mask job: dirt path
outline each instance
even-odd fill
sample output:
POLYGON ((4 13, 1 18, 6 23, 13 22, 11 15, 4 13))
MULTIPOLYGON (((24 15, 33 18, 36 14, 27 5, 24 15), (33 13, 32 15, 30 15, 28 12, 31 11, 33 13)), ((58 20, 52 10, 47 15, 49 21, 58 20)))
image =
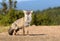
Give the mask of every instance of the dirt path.
POLYGON ((21 33, 22 35, 22 30, 19 31, 16 36, 9 36, 7 32, 3 33, 0 33, 0 41, 60 41, 60 26, 30 26, 29 28, 25 28, 26 35, 28 30, 30 32, 28 34, 30 35, 24 36, 20 35, 21 33), (18 34, 19 33, 19 36, 18 34))

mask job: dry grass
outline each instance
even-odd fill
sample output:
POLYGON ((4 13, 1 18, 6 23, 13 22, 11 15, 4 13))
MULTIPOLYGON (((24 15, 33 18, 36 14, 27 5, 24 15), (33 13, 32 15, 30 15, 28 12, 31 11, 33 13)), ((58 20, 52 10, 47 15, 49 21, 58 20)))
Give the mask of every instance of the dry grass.
POLYGON ((5 26, 0 26, 0 33, 5 32, 7 32, 9 27, 10 26, 3 27, 5 26))

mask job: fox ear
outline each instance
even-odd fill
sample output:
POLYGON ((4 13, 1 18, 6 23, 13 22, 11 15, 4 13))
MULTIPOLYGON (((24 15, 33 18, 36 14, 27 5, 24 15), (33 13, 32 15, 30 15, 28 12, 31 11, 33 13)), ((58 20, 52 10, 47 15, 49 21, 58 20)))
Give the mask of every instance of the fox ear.
POLYGON ((33 13, 33 10, 30 12, 33 13))
POLYGON ((25 13, 28 11, 24 10, 22 11, 25 13))

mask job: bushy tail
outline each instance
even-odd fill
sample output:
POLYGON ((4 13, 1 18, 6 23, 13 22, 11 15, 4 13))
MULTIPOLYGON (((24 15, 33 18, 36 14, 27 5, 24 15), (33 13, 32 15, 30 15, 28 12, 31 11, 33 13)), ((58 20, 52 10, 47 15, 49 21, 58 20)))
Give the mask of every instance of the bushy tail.
POLYGON ((8 33, 9 35, 13 35, 14 29, 10 28, 9 27, 8 33))

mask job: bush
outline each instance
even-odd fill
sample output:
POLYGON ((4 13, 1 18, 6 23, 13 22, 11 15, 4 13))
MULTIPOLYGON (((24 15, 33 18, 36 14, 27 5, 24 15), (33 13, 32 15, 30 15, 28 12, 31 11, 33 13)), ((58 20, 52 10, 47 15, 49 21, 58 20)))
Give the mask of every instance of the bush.
POLYGON ((0 20, 0 25, 2 25, 6 26, 11 24, 16 20, 24 16, 22 11, 18 11, 18 10, 11 9, 8 13, 9 14, 4 15, 2 19, 2 14, 0 20))

